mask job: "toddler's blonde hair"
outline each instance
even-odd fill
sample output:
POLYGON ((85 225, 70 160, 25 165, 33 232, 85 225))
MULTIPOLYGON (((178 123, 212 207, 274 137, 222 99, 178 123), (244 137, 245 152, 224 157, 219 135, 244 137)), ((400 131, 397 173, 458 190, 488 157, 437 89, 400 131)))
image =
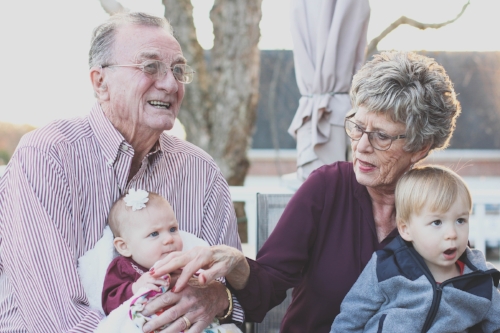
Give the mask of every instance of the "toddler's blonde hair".
POLYGON ((408 222, 411 214, 419 214, 425 206, 433 212, 443 213, 449 209, 455 201, 460 199, 464 200, 470 212, 472 209, 472 200, 470 192, 465 182, 460 176, 450 169, 443 166, 430 165, 415 168, 409 171, 401 177, 397 184, 395 192, 396 218, 398 224, 408 222))

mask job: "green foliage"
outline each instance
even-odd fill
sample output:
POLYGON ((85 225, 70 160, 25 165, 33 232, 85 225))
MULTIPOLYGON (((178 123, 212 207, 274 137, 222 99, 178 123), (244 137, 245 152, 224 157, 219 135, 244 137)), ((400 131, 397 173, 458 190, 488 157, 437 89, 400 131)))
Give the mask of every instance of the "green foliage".
POLYGON ((20 139, 24 134, 36 128, 29 125, 20 125, 0 122, 0 165, 5 164, 9 161, 14 151, 17 146, 20 139))
POLYGON ((4 150, 0 150, 0 165, 6 165, 9 161, 11 156, 10 155, 8 152, 4 150))

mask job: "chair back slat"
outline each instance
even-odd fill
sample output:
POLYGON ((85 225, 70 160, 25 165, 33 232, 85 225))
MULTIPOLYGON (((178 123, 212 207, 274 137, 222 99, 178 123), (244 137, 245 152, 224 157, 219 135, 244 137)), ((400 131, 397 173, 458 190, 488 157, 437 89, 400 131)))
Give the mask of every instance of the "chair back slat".
MULTIPOLYGON (((265 194, 257 193, 257 251, 259 251, 275 227, 285 208, 292 196, 292 194, 265 194)), ((262 323, 255 323, 253 326, 253 333, 278 333, 280 326, 282 320, 288 307, 291 302, 291 297, 292 289, 288 290, 286 299, 280 304, 269 311, 264 319, 262 323)))

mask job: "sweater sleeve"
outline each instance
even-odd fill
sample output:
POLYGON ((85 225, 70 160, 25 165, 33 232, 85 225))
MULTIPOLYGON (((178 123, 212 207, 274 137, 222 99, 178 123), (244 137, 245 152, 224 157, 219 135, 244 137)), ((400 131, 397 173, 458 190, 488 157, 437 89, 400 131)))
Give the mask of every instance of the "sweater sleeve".
POLYGON ((138 273, 132 270, 129 263, 122 259, 122 256, 114 259, 108 268, 104 283, 102 295, 102 306, 105 313, 107 316, 112 311, 120 306, 121 304, 129 299, 133 296, 132 285, 137 278, 138 273))
POLYGON ((244 308, 247 321, 261 322, 269 310, 283 301, 286 297, 286 290, 295 287, 302 281, 302 274, 307 265, 310 253, 315 241, 317 233, 317 224, 321 217, 325 200, 325 183, 332 185, 332 181, 326 181, 323 172, 314 172, 299 189, 289 202, 275 228, 259 252, 256 261, 247 259, 250 266, 250 275, 247 285, 243 290, 235 291, 236 296, 244 308))
POLYGON ((341 305, 341 312, 334 320, 330 333, 357 332, 363 332, 366 324, 379 310, 385 298, 378 284, 378 280, 376 272, 377 255, 374 253, 371 259, 356 282, 346 296, 341 305))

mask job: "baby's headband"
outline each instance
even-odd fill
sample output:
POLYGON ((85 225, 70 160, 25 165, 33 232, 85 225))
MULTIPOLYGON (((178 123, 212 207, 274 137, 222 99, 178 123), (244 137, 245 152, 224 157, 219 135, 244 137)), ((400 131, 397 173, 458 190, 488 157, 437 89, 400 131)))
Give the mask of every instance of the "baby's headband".
POLYGON ((132 207, 132 211, 140 210, 141 209, 146 207, 146 203, 149 201, 149 194, 147 191, 139 189, 138 190, 132 189, 130 189, 128 193, 124 198, 123 200, 125 201, 126 206, 132 207))

